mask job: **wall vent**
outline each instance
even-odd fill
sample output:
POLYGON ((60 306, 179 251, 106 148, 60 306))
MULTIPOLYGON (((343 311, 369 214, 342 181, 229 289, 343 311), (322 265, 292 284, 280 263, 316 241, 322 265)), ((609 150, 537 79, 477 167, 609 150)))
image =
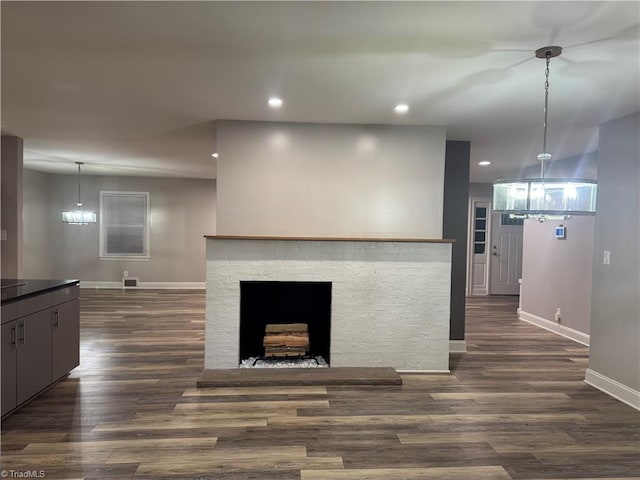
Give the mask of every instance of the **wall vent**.
POLYGON ((138 287, 138 283, 139 279, 135 277, 123 277, 122 280, 122 286, 125 288, 134 288, 138 287))

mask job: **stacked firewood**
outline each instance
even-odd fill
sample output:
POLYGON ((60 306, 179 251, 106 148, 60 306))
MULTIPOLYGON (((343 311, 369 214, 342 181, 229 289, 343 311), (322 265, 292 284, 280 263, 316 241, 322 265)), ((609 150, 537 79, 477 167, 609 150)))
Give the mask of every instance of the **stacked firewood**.
POLYGON ((309 349, 309 343, 308 328, 307 324, 297 323, 292 324, 267 324, 266 326, 263 344, 265 348, 265 357, 298 357, 306 355, 309 349))

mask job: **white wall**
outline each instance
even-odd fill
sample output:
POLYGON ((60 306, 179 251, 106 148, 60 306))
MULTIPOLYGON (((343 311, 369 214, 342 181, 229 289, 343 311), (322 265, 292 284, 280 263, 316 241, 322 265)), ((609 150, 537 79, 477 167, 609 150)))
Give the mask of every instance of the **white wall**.
POLYGON ((50 193, 49 174, 23 168, 23 278, 41 278, 45 279, 52 278, 51 261, 51 255, 49 231, 51 221, 50 214, 50 193))
MULTIPOLYGON (((45 217, 49 219, 44 237, 49 244, 49 258, 52 278, 77 278, 86 282, 120 282, 123 270, 128 270, 130 277, 140 277, 140 282, 201 283, 205 282, 205 264, 206 252, 204 235, 215 234, 216 204, 216 183, 212 180, 145 177, 82 176, 82 199, 85 209, 96 211, 99 217, 100 191, 141 191, 150 193, 150 259, 141 261, 131 260, 107 260, 99 258, 99 225, 78 226, 65 224, 60 221, 60 212, 74 207, 77 199, 77 175, 48 174, 50 196, 45 217)), ((42 209, 29 209, 24 223, 31 224, 36 221, 34 215, 42 221, 42 209)), ((28 174, 24 177, 30 191, 37 188, 37 176, 28 174)))
POLYGON ((522 286, 520 302, 521 318, 534 321, 545 320, 552 323, 538 322, 543 326, 554 328, 560 333, 571 335, 566 329, 574 330, 585 335, 575 335, 577 340, 587 342, 590 329, 594 228, 596 218, 589 216, 575 216, 569 220, 549 220, 542 223, 533 219, 525 220, 523 238, 522 286), (562 224, 566 227, 566 240, 555 239, 555 227, 562 224), (555 322, 556 308, 561 308, 561 322, 555 322))
POLYGON ((401 237, 441 238, 442 234, 445 129, 440 127, 412 127, 219 121, 217 125, 218 173, 218 204, 217 233, 232 235, 250 235, 376 237, 396 238, 401 237))
POLYGON ((599 133, 599 161, 602 166, 598 173, 598 190, 594 256, 590 359, 587 380, 594 385, 640 408, 640 196, 640 112, 602 124, 599 133), (603 250, 611 251, 611 265, 603 265, 603 250))

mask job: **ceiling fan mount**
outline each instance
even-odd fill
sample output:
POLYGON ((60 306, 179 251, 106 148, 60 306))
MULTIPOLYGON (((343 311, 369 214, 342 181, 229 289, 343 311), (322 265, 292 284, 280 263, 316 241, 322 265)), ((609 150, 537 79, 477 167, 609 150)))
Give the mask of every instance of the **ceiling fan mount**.
POLYGON ((559 56, 562 52, 562 47, 558 46, 547 46, 537 49, 535 52, 536 57, 542 59, 549 58, 553 58, 559 56))

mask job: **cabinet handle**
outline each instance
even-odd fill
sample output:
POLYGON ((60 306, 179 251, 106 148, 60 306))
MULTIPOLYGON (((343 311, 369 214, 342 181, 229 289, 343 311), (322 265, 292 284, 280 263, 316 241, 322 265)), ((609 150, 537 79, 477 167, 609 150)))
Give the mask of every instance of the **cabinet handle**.
POLYGON ((53 324, 55 328, 59 328, 59 312, 58 310, 54 310, 53 313, 54 317, 54 321, 53 324))
POLYGON ((15 350, 17 343, 16 326, 12 326, 14 327, 11 327, 11 345, 15 350))
POLYGON ((25 342, 25 338, 26 334, 25 330, 25 326, 24 322, 20 322, 18 326, 19 328, 19 336, 18 341, 22 344, 26 343, 25 342))

